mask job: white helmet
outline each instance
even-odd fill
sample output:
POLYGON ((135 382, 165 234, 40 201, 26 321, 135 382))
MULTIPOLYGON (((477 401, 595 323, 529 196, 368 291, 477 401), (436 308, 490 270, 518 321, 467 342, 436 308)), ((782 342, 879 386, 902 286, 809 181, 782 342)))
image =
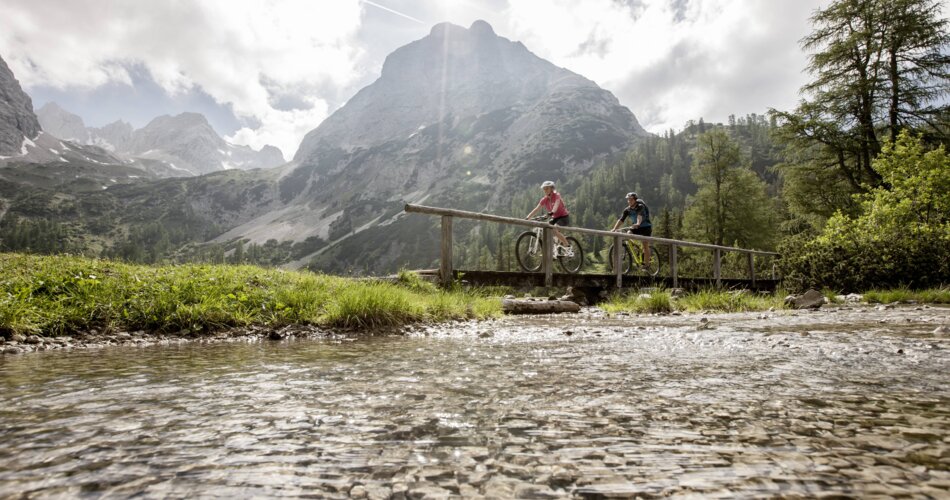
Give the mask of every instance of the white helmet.
POLYGON ((555 185, 556 184, 552 181, 545 181, 541 184, 541 188, 550 187, 552 187, 552 189, 555 185))

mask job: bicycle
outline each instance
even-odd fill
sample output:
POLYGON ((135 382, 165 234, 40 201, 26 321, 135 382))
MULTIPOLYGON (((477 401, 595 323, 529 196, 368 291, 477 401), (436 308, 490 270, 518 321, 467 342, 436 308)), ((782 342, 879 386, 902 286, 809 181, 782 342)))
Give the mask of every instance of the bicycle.
MULTIPOLYGON (((624 240, 621 244, 624 248, 624 253, 621 264, 622 274, 628 274, 633 269, 638 273, 649 276, 655 276, 659 273, 660 265, 655 249, 651 250, 650 262, 644 263, 643 247, 635 240, 624 240)), ((614 257, 614 246, 610 245, 608 253, 607 268, 609 272, 613 273, 614 257)), ((624 228, 623 231, 629 233, 631 228, 624 228)))
MULTIPOLYGON (((541 269, 543 261, 542 240, 543 228, 539 227, 520 234, 516 241, 516 257, 521 268, 528 272, 536 272, 541 269)), ((583 265, 583 250, 578 240, 570 236, 565 237, 571 246, 562 245, 555 236, 554 241, 553 257, 557 260, 560 267, 567 273, 577 273, 583 265)), ((542 215, 531 219, 540 222, 546 220, 550 217, 542 215)))

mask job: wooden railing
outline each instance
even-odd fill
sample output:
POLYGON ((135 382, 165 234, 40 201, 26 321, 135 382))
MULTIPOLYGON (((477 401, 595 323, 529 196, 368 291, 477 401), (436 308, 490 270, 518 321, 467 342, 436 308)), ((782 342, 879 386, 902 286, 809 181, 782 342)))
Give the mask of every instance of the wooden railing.
MULTIPOLYGON (((441 216, 441 245, 440 278, 443 284, 450 284, 453 278, 452 247, 452 235, 453 217, 528 227, 543 228, 542 247, 542 269, 545 286, 551 286, 553 279, 553 227, 548 223, 467 211, 410 204, 405 205, 405 212, 441 216)), ((754 286, 755 280, 754 255, 779 256, 779 253, 715 245, 681 240, 635 235, 623 232, 616 232, 566 226, 558 226, 559 230, 612 238, 615 248, 621 248, 621 242, 625 239, 641 240, 670 246, 670 269, 673 287, 678 287, 677 264, 677 247, 689 247, 713 250, 713 275, 717 287, 721 285, 721 260, 723 252, 737 252, 747 254, 749 278, 754 286)), ((614 252, 614 260, 613 267, 616 271, 616 286, 621 288, 623 276, 621 265, 622 252, 614 252)), ((771 279, 775 279, 774 266, 771 279)))

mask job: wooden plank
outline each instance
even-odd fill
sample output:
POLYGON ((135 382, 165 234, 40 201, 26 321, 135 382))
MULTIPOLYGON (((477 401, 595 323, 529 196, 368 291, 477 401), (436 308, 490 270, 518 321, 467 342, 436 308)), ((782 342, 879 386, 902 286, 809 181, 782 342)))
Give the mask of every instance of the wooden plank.
POLYGON ((756 277, 755 276, 754 259, 754 255, 750 253, 751 254, 747 254, 748 262, 748 268, 750 277, 753 287, 755 286, 756 277))
POLYGON ((451 285, 453 280, 452 231, 453 220, 451 216, 442 216, 441 227, 441 245, 440 276, 442 285, 447 287, 451 285))
POLYGON ((622 247, 623 240, 618 236, 614 236, 614 260, 613 264, 616 275, 616 288, 622 288, 623 285, 622 280, 623 271, 622 267, 623 245, 622 247))
POLYGON ((671 245, 670 256, 671 278, 672 278, 673 288, 678 288, 678 275, 677 262, 678 258, 677 253, 677 245, 671 245))
POLYGON ((512 299, 503 299, 502 304, 503 313, 512 314, 540 314, 563 313, 575 313, 579 312, 580 308, 579 304, 571 301, 561 300, 553 300, 535 301, 512 299))
POLYGON ((721 288, 721 252, 718 248, 714 250, 713 273, 716 285, 717 288, 721 288))
POLYGON ((553 283, 553 230, 548 223, 542 232, 542 270, 544 274, 544 279, 545 287, 551 287, 553 283))
MULTIPOLYGON (((608 237, 614 237, 618 235, 624 239, 632 239, 657 243, 709 249, 717 249, 762 255, 781 256, 777 253, 729 247, 681 240, 644 236, 600 230, 566 226, 561 226, 558 230, 608 237)), ((410 204, 406 204, 404 208, 406 212, 455 217, 508 224, 512 225, 532 227, 546 227, 547 223, 481 213, 459 210, 410 204)))
MULTIPOLYGON (((466 270, 455 269, 455 279, 465 284, 478 285, 493 285, 539 287, 544 286, 544 277, 542 273, 466 270)), ((553 274, 553 287, 591 287, 606 290, 614 289, 616 281, 616 274, 578 274, 557 273, 553 274)), ((642 286, 648 281, 654 286, 673 287, 672 279, 668 277, 646 278, 639 280, 635 277, 625 276, 624 287, 642 286)), ((715 286, 715 281, 712 277, 702 278, 678 277, 678 287, 692 289, 706 288, 715 286)), ((721 285, 726 288, 752 288, 750 280, 742 278, 721 278, 721 285)), ((754 290, 774 290, 781 281, 757 278, 754 290)))

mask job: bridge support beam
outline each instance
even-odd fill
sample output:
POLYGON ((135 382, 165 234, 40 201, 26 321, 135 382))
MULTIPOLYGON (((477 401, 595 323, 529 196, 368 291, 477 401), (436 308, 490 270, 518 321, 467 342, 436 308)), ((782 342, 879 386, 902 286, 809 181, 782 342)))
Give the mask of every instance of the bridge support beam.
POLYGON ((677 245, 671 245, 670 254, 670 264, 672 284, 673 288, 679 288, 678 277, 677 262, 678 258, 677 253, 677 245))
POLYGON ((542 270, 544 274, 544 286, 549 287, 553 286, 553 229, 550 227, 544 227, 542 236, 543 240, 542 245, 542 270))
POLYGON ((624 247, 621 238, 615 235, 613 244, 615 249, 612 264, 616 274, 616 288, 622 288, 622 278, 623 272, 622 265, 623 251, 624 247))
POLYGON ((748 262, 748 266, 750 278, 752 284, 753 290, 755 287, 756 279, 755 275, 754 260, 754 256, 751 252, 747 254, 748 262))
POLYGON ((716 285, 717 288, 721 288, 721 250, 718 248, 714 249, 713 268, 713 272, 716 285))
POLYGON ((452 243, 452 225, 453 221, 451 216, 441 216, 441 249, 440 272, 440 281, 442 285, 447 287, 451 285, 453 280, 452 243))

